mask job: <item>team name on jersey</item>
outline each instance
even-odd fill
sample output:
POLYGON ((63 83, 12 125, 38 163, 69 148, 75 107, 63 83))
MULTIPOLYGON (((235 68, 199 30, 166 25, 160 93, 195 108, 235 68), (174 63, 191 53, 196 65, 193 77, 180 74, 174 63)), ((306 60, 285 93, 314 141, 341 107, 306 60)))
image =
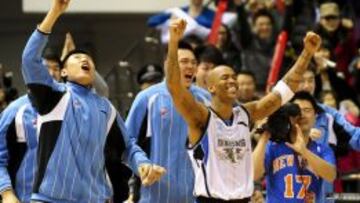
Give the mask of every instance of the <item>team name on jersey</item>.
POLYGON ((272 164, 273 164, 273 174, 277 173, 280 170, 286 167, 292 167, 294 164, 294 155, 290 154, 286 154, 288 155, 283 155, 275 159, 272 164))

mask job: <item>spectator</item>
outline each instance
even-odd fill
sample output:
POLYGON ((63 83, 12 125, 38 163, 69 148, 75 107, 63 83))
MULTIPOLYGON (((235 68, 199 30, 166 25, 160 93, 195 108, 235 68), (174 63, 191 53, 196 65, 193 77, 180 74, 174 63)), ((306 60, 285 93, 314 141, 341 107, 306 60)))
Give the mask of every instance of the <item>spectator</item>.
POLYGON ((338 102, 347 99, 351 100, 357 104, 359 103, 357 99, 355 90, 342 78, 338 76, 337 67, 338 63, 332 62, 331 53, 327 45, 328 45, 327 41, 323 41, 322 47, 315 53, 314 57, 317 73, 315 78, 316 86, 314 96, 318 97, 320 92, 324 90, 331 90, 337 93, 338 102))
POLYGON ((245 103, 257 100, 260 98, 256 95, 256 80, 255 76, 252 72, 248 71, 241 71, 241 72, 237 74, 238 91, 238 101, 241 103, 245 103))
POLYGON ((190 0, 190 5, 180 8, 175 8, 169 9, 162 13, 154 15, 149 18, 147 23, 149 27, 156 28, 162 31, 162 42, 165 43, 168 41, 168 22, 171 17, 177 17, 186 18, 189 24, 189 28, 185 32, 185 36, 192 34, 196 35, 202 39, 206 38, 210 32, 210 30, 215 14, 212 10, 208 8, 203 6, 203 0, 190 0))
POLYGON ((242 64, 241 61, 241 54, 239 49, 234 45, 233 40, 232 34, 230 30, 227 25, 223 24, 222 24, 219 29, 218 33, 218 37, 217 41, 216 46, 221 52, 226 63, 235 69, 234 70, 237 74, 241 69, 242 64))
POLYGON ((325 2, 320 5, 320 23, 316 26, 315 31, 321 36, 323 40, 329 42, 329 49, 335 60, 337 64, 337 70, 341 72, 345 75, 347 82, 349 82, 350 76, 348 71, 348 67, 351 61, 356 53, 356 44, 353 31, 353 24, 350 20, 341 18, 339 6, 333 2, 325 2))

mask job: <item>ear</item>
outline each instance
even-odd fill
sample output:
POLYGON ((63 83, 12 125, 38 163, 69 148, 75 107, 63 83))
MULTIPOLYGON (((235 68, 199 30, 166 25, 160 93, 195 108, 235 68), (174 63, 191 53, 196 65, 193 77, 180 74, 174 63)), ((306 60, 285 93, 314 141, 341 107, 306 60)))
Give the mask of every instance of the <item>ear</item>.
POLYGON ((63 68, 61 71, 61 77, 63 78, 68 76, 68 74, 67 69, 63 68))
POLYGON ((216 90, 216 87, 213 85, 209 86, 208 85, 208 89, 209 93, 214 94, 216 90))

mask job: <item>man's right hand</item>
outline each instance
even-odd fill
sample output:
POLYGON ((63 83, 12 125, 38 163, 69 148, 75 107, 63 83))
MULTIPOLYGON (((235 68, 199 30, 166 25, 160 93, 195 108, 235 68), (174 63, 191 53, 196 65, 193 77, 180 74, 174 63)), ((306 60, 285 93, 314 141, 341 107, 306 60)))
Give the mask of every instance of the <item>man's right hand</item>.
POLYGON ((71 0, 53 0, 52 6, 51 7, 51 11, 60 15, 65 12, 69 5, 71 0))
POLYGON ((184 34, 186 27, 187 24, 185 20, 183 19, 175 19, 171 20, 169 27, 170 38, 170 42, 175 42, 175 43, 179 42, 182 38, 184 34))
POLYGON ((162 167, 154 164, 150 164, 144 163, 146 164, 141 164, 138 169, 141 181, 144 186, 148 186, 151 185, 160 179, 166 172, 165 168, 162 167))
POLYGON ((1 194, 2 198, 2 203, 20 203, 20 202, 17 198, 12 190, 8 190, 6 191, 5 191, 1 194))

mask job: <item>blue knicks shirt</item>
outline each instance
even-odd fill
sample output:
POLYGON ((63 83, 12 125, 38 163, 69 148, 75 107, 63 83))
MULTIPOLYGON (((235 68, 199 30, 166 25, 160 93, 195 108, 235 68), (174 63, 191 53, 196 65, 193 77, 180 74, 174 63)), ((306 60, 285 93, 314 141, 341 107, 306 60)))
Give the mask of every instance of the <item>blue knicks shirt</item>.
MULTIPOLYGON (((266 182, 267 194, 267 202, 272 203, 286 202, 301 203, 305 202, 305 198, 311 202, 318 202, 321 198, 322 179, 313 172, 312 170, 301 157, 294 153, 294 151, 283 143, 279 144, 269 141, 266 148, 265 157, 266 182)), ((327 146, 322 145, 312 141, 308 146, 309 150, 324 160, 333 165, 335 165, 335 157, 332 150, 327 146)))
MULTIPOLYGON (((135 136, 140 144, 146 139, 150 140, 150 144, 147 146, 151 161, 166 168, 167 172, 160 181, 150 186, 142 187, 141 192, 141 197, 140 202, 145 203, 193 203, 195 200, 193 196, 194 178, 191 162, 186 149, 186 141, 188 136, 187 125, 185 121, 182 117, 176 110, 173 103, 172 98, 167 89, 165 82, 162 82, 143 91, 138 94, 133 103, 126 121, 126 126, 131 136, 135 136)), ((195 98, 199 101, 204 103, 210 99, 210 95, 204 89, 191 85, 190 90, 195 98)))
POLYGON ((28 96, 23 96, 12 102, 2 113, 0 120, 0 193, 9 189, 13 189, 18 199, 24 203, 29 203, 32 191, 32 187, 35 175, 37 142, 36 131, 36 123, 37 113, 31 105, 28 96))

